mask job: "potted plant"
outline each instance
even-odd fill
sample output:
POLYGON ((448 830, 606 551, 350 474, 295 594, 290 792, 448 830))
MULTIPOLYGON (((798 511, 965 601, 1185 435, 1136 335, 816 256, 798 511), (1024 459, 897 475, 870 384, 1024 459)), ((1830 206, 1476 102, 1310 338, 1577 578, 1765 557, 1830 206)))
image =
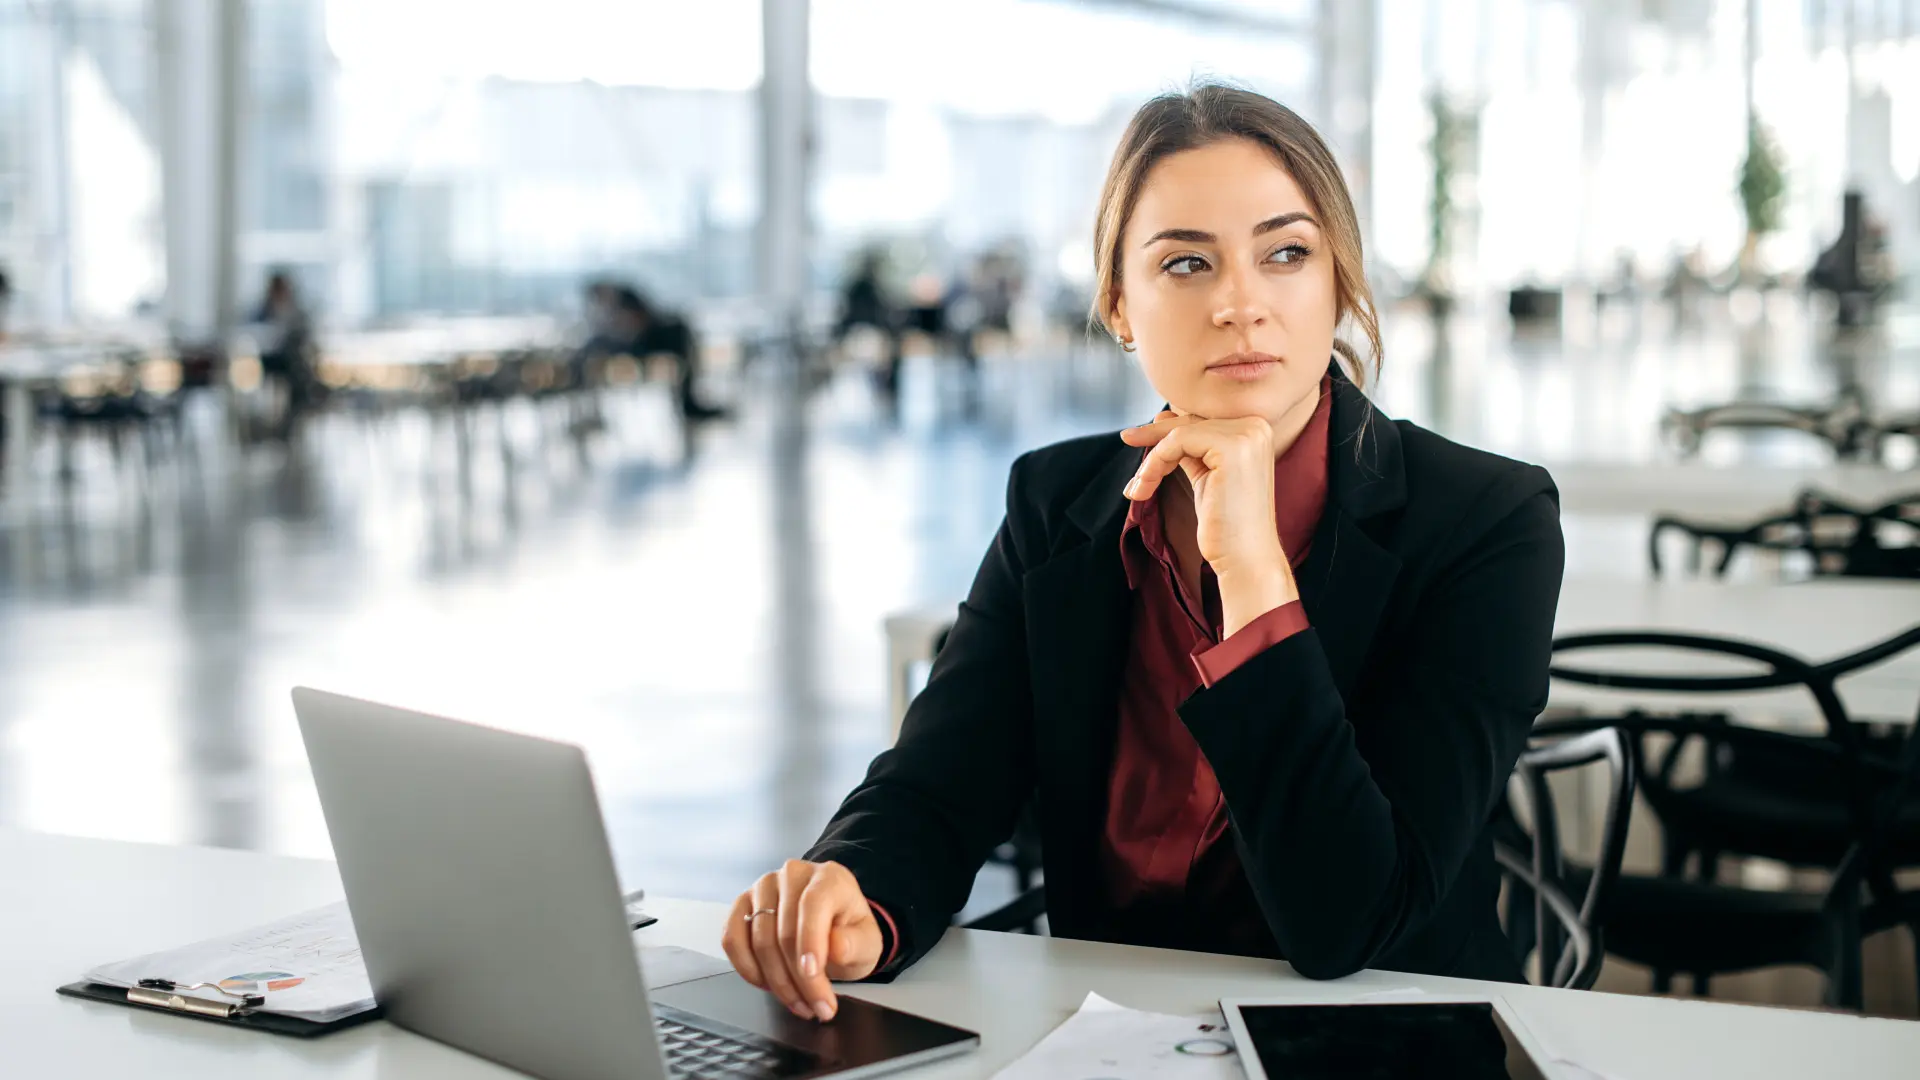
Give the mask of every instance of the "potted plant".
POLYGON ((1737 265, 1738 281, 1757 284, 1763 280, 1758 264, 1757 252, 1761 240, 1780 229, 1785 202, 1786 180, 1780 150, 1769 129, 1755 118, 1748 125, 1747 152, 1739 173, 1738 189, 1746 224, 1746 234, 1737 265))
POLYGON ((1416 285, 1416 293, 1425 299, 1435 317, 1446 317, 1454 303, 1452 275, 1450 271, 1455 219, 1453 184, 1459 165, 1467 120, 1460 109, 1456 108, 1442 90, 1436 88, 1429 93, 1428 102, 1433 128, 1428 146, 1431 171, 1431 188, 1429 208, 1429 256, 1416 285))

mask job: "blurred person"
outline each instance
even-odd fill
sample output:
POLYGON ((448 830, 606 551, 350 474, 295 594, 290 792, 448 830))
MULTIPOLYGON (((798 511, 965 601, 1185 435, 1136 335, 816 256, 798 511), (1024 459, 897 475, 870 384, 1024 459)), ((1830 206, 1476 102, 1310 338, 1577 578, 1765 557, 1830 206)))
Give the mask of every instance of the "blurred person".
POLYGON ((1357 327, 1378 358, 1381 340, 1349 192, 1328 146, 1294 111, 1245 89, 1206 85, 1153 99, 1135 115, 1112 161, 1097 213, 1095 316, 1136 359, 1168 407, 1141 427, 1068 441, 1023 455, 1010 471, 1006 516, 894 748, 879 756, 807 854, 763 876, 735 901, 722 944, 735 969, 803 1017, 831 1019, 837 1005, 829 979, 889 978, 926 954, 967 900, 977 871, 1029 804, 1039 807, 1048 923, 1056 936, 1284 959, 1309 978, 1337 978, 1368 967, 1519 982, 1523 974, 1496 916, 1500 879, 1486 832, 1547 693, 1549 652, 1564 558, 1555 486, 1545 470, 1458 445, 1377 411, 1362 391, 1372 366, 1337 331, 1357 327))
POLYGON ((589 361, 626 354, 638 361, 659 353, 672 357, 676 366, 676 404, 683 418, 693 423, 727 418, 727 410, 703 402, 697 392, 701 347, 689 323, 678 314, 658 308, 632 285, 601 281, 588 287, 588 339, 575 356, 576 371, 583 371, 589 361))
MULTIPOLYGON (((927 271, 914 276, 908 284, 906 301, 899 314, 900 333, 916 333, 927 339, 938 353, 952 352, 958 355, 966 366, 970 380, 966 408, 970 415, 977 407, 977 362, 972 335, 973 304, 964 278, 948 282, 937 272, 927 271)), ((900 377, 904 358, 904 346, 902 342, 894 347, 882 375, 881 388, 889 408, 897 409, 900 377)))
POLYGON ((862 255, 842 289, 840 313, 833 332, 833 342, 836 349, 842 349, 849 334, 856 328, 868 328, 880 333, 888 351, 883 366, 876 375, 877 384, 889 404, 894 401, 903 353, 902 316, 890 299, 884 281, 884 255, 879 249, 870 249, 862 255))
POLYGON ((307 412, 317 403, 319 387, 313 361, 314 342, 310 317, 300 299, 290 273, 276 269, 268 277, 263 297, 252 316, 264 382, 274 388, 279 411, 271 436, 280 441, 288 441, 307 412))
POLYGON ((1881 260, 1885 247, 1885 231, 1867 209, 1864 194, 1856 189, 1844 193, 1841 230, 1834 243, 1820 253, 1807 278, 1809 288, 1832 293, 1837 305, 1837 325, 1846 328, 1862 325, 1871 319, 1875 302, 1890 275, 1883 277, 1881 260))
POLYGON ((1676 252, 1662 288, 1662 296, 1672 304, 1675 326, 1690 325, 1696 321, 1699 302, 1712 292, 1712 282, 1706 271, 1704 250, 1696 245, 1683 252, 1676 252))

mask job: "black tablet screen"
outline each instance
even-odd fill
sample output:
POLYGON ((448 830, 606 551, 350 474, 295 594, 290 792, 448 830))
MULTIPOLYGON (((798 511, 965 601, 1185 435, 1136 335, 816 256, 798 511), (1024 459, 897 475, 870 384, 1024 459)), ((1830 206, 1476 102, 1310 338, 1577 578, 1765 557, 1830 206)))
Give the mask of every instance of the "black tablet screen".
POLYGON ((1240 1011, 1251 1042, 1269 1080, 1380 1080, 1427 1077, 1468 1080, 1533 1080, 1541 1075, 1490 1003, 1241 1006, 1240 1011))

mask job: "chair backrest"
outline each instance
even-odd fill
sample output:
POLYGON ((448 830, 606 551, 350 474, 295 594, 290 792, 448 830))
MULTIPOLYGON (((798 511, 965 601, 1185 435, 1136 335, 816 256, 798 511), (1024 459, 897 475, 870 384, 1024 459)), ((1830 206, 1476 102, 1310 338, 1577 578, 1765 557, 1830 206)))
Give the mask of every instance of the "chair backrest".
POLYGON ((1700 572, 1704 545, 1714 543, 1720 554, 1710 573, 1723 578, 1740 550, 1759 550, 1806 555, 1813 577, 1920 578, 1920 498, 1920 493, 1901 495, 1871 510, 1810 488, 1799 493, 1789 508, 1742 524, 1705 523, 1674 515, 1659 515, 1650 531, 1648 545, 1650 567, 1655 577, 1662 575, 1662 539, 1675 532, 1691 541, 1686 554, 1689 571, 1700 572))
MULTIPOLYGON (((1911 800, 1920 799, 1920 713, 1916 713, 1914 727, 1908 731, 1894 767, 1898 772, 1889 778, 1873 807, 1867 829, 1850 848, 1836 870, 1829 894, 1829 907, 1857 902, 1860 885, 1866 884, 1887 904, 1902 905, 1899 888, 1893 877, 1893 868, 1882 857, 1900 826, 1902 812, 1911 800)), ((1915 926, 1916 940, 1920 940, 1920 926, 1915 926)))
MULTIPOLYGON (((1856 835, 1869 834, 1873 792, 1881 788, 1865 771, 1867 734, 1852 720, 1838 694, 1837 679, 1882 662, 1920 644, 1920 623, 1902 632, 1854 653, 1818 664, 1756 643, 1701 635, 1633 631, 1570 635, 1555 640, 1551 677, 1587 685, 1618 689, 1709 695, 1802 687, 1813 697, 1824 719, 1827 739, 1836 751, 1856 835), (1642 673, 1574 667, 1561 661, 1568 652, 1621 647, 1653 647, 1684 652, 1742 658, 1765 668, 1753 674, 1642 673)), ((1682 751, 1688 739, 1706 732, 1707 727, 1683 725, 1659 762, 1649 761, 1649 798, 1653 797, 1682 751)), ((1637 745, 1649 726, 1637 720, 1629 724, 1637 745)), ((1774 747, 1750 740, 1746 743, 1768 753, 1774 747)))
POLYGON ((1520 757, 1514 773, 1526 791, 1531 828, 1529 841, 1523 846, 1498 838, 1494 841, 1495 857, 1515 888, 1509 895, 1509 905, 1532 902, 1532 936, 1542 985, 1588 990, 1596 982, 1604 955, 1602 928, 1607 903, 1620 872, 1638 774, 1633 744, 1619 728, 1601 728, 1527 749, 1520 757), (1549 776, 1554 773, 1604 762, 1609 770, 1608 800, 1595 860, 1582 889, 1569 875, 1549 776))

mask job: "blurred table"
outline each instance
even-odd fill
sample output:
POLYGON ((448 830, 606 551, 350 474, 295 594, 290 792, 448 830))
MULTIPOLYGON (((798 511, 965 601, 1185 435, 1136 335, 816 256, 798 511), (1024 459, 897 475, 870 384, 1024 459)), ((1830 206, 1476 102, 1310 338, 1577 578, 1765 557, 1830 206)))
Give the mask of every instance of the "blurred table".
MULTIPOLYGON (((933 1080, 987 1076, 1020 1055, 1075 1010, 1090 990, 1128 1006, 1184 1015, 1209 1010, 1221 997, 1265 997, 1334 1003, 1388 990, 1471 996, 1502 995, 1550 1054, 1585 1067, 1556 1069, 1554 1076, 1649 1079, 1734 1076, 1759 1080, 1831 1075, 1863 1080, 1912 1076, 1920 1054, 1920 1023, 1764 1007, 1561 990, 1371 971, 1334 982, 1306 981, 1278 962, 975 931, 951 931, 926 959, 889 985, 848 986, 850 994, 979 1031, 982 1047, 970 1055, 903 1074, 933 1080)), ((337 900, 342 892, 331 862, 208 849, 167 847, 0 831, 0 953, 6 960, 0 991, 0 1048, 19 1075, 180 1077, 233 1075, 430 1080, 515 1077, 521 1075, 379 1021, 309 1041, 56 996, 52 990, 95 964, 171 947, 337 900)), ((646 906, 661 922, 634 935, 637 944, 681 946, 714 955, 728 909, 720 904, 649 898, 646 906)))
POLYGON ((930 663, 940 638, 952 624, 957 612, 949 609, 903 612, 886 618, 883 625, 887 640, 890 731, 889 746, 897 739, 901 725, 913 694, 913 668, 918 663, 930 663))

